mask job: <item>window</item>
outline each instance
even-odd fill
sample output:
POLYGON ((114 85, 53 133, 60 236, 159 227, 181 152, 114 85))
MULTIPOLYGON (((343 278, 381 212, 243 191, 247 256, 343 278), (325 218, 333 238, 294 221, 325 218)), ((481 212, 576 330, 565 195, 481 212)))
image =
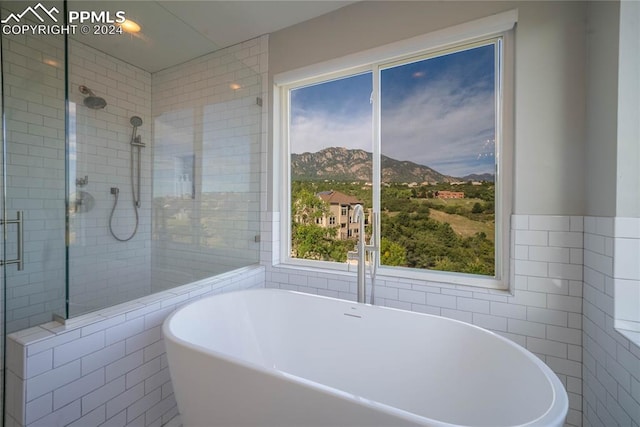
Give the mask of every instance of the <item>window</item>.
POLYGON ((508 229, 510 186, 510 156, 512 106, 510 85, 512 78, 511 32, 503 32, 461 43, 411 52, 403 56, 393 52, 361 67, 345 67, 348 71, 333 70, 279 85, 283 107, 282 134, 288 144, 285 160, 288 172, 284 188, 289 188, 285 203, 292 210, 282 241, 287 242, 288 261, 305 265, 322 261, 324 267, 340 269, 358 236, 357 224, 350 224, 354 206, 361 203, 366 213, 365 239, 371 239, 370 213, 379 211, 376 241, 380 242, 379 273, 499 288, 504 286, 508 263, 508 229), (310 208, 312 218, 339 214, 342 231, 325 223, 314 225, 301 222, 310 208))
POLYGON ((334 216, 330 216, 332 217, 329 217, 329 224, 331 225, 335 225, 336 223, 336 218, 334 216))
POLYGON ((380 66, 380 131, 382 166, 381 191, 381 265, 495 276, 495 172, 496 108, 499 103, 497 81, 501 43, 499 38, 479 43, 380 66))

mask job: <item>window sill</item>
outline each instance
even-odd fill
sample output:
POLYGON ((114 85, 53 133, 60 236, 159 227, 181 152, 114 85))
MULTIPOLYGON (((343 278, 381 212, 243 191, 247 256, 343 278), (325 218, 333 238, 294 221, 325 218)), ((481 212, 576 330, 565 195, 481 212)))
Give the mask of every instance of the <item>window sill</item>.
MULTIPOLYGON (((415 284, 443 287, 478 292, 489 291, 507 295, 512 295, 505 281, 496 279, 455 273, 430 271, 426 272, 416 270, 387 267, 379 267, 376 276, 376 281, 393 282, 400 282, 405 281, 415 284)), ((291 259, 272 266, 277 269, 285 269, 317 274, 324 274, 355 278, 357 274, 357 265, 349 265, 345 263, 339 263, 303 260, 291 259)), ((370 279, 370 273, 367 267, 366 277, 368 282, 370 279)))
POLYGON ((615 323, 615 327, 616 331, 626 338, 632 343, 640 348, 640 323, 634 322, 628 322, 617 320, 615 323))
POLYGON ((640 218, 630 218, 616 217, 614 221, 613 257, 614 303, 614 327, 618 332, 640 348, 640 268, 637 262, 640 256, 640 218))

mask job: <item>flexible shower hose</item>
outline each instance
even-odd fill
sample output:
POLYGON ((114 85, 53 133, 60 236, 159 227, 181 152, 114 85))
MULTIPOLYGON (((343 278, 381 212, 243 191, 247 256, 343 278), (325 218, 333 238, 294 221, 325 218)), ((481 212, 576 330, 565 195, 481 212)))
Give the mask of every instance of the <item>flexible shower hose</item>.
POLYGON ((134 146, 131 144, 130 167, 131 185, 133 204, 135 215, 135 226, 133 231, 129 237, 123 238, 118 237, 113 230, 112 226, 113 216, 117 206, 119 197, 119 190, 117 187, 113 187, 111 191, 115 196, 114 203, 109 218, 109 231, 115 239, 121 242, 125 242, 131 240, 137 232, 139 224, 139 216, 138 209, 140 204, 139 200, 140 184, 141 150, 139 146, 137 147, 138 151, 138 194, 136 195, 134 180, 134 146))

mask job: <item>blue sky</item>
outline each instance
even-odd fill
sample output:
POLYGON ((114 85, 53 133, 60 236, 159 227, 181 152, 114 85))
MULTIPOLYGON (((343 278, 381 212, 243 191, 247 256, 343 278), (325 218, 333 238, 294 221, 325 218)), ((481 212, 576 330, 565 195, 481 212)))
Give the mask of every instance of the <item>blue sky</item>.
MULTIPOLYGON (((494 45, 489 45, 383 70, 381 76, 381 100, 382 116, 381 125, 382 153, 397 160, 408 160, 431 167, 442 173, 454 176, 462 176, 472 173, 494 173, 494 129, 495 117, 494 94, 494 45)), ((327 147, 335 146, 372 151, 371 132, 372 127, 370 98, 372 81, 370 74, 365 74, 298 89, 292 92, 291 152, 295 153, 315 152, 327 147)))

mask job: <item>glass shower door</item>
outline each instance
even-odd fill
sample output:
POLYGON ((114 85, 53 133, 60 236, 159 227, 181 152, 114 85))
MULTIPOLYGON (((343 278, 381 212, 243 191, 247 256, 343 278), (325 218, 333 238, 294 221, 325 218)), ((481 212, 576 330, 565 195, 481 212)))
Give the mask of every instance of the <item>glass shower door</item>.
MULTIPOLYGON (((65 252, 66 188, 65 164, 66 160, 65 35, 40 35, 25 31, 17 34, 2 34, 2 53, 4 124, 4 204, 5 260, 21 260, 5 266, 5 325, 7 334, 52 320, 52 314, 65 315, 66 256, 65 252)), ((28 13, 22 13, 29 3, 21 2, 2 2, 2 15, 5 20, 17 15, 22 20, 37 19, 28 13)), ((64 1, 41 2, 43 8, 60 18, 64 10, 64 1)))
POLYGON ((65 35, 36 35, 25 29, 24 24, 39 24, 52 25, 63 22, 64 1, 44 1, 39 3, 2 1, 0 5, 1 30, 1 89, 0 104, 2 108, 0 163, 2 170, 0 174, 0 232, 3 243, 0 247, 0 311, 0 369, 2 384, 0 388, 0 425, 7 423, 11 414, 5 410, 16 406, 13 382, 20 373, 11 372, 5 365, 6 338, 8 334, 52 320, 54 314, 65 316, 66 255, 65 250, 66 185, 65 170, 66 156, 65 35))
MULTIPOLYGON (((65 61, 65 35, 37 35, 23 30, 18 32, 19 24, 39 24, 37 14, 46 9, 51 15, 38 14, 50 24, 55 23, 53 17, 61 18, 64 10, 64 1, 43 1, 35 6, 29 2, 12 2, 2 1, 0 5, 3 30, 1 36, 1 61, 2 83, 0 100, 2 108, 2 147, 0 151, 2 171, 0 175, 2 194, 0 198, 0 220, 3 245, 0 245, 1 273, 0 305, 1 309, 0 371, 2 375, 0 406, 6 402, 6 409, 14 406, 12 393, 5 393, 5 384, 9 383, 7 390, 11 390, 11 379, 18 375, 5 368, 4 358, 7 334, 50 321, 54 314, 65 316, 65 289, 66 271, 65 242, 65 185, 66 140, 65 61), (16 31, 4 31, 4 26, 14 27, 16 31)), ((6 418, 4 408, 0 408, 1 426, 6 418)))

